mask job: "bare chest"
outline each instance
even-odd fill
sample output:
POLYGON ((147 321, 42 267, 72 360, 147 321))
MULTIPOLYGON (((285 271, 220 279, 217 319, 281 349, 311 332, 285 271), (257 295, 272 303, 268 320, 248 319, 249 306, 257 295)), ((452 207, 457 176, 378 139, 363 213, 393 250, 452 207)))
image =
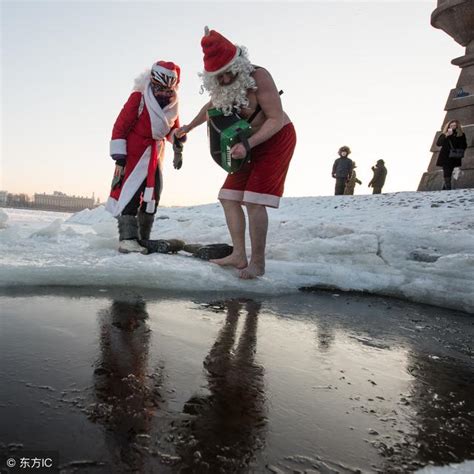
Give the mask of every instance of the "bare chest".
POLYGON ((256 93, 252 91, 251 91, 247 93, 247 97, 249 101, 248 107, 242 108, 240 111, 239 115, 246 120, 250 118, 257 108, 258 104, 256 93))

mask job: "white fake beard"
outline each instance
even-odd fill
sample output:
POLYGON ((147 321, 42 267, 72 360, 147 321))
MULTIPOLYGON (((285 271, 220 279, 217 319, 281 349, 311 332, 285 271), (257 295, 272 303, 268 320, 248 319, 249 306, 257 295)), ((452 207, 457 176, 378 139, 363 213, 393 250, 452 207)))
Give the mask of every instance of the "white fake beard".
POLYGON ((229 85, 221 86, 217 79, 217 75, 212 75, 205 73, 201 74, 203 81, 203 88, 209 92, 213 106, 221 110, 226 115, 230 115, 234 108, 239 111, 249 105, 247 94, 249 90, 256 90, 256 84, 251 74, 255 69, 245 55, 236 59, 235 63, 229 68, 229 72, 237 75, 233 82, 229 85))

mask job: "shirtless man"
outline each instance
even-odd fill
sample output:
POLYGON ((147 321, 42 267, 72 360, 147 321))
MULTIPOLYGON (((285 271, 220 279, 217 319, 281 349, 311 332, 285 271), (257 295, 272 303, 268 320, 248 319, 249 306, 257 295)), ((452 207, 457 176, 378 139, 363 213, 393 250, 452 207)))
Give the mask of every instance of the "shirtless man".
MULTIPOLYGON (((204 55, 203 87, 209 92, 210 100, 189 124, 181 127, 175 134, 179 138, 206 121, 208 108, 218 108, 227 116, 235 109, 243 119, 249 119, 259 106, 260 111, 252 122, 252 136, 248 139, 251 150, 251 161, 247 163, 236 173, 228 175, 219 193, 218 197, 223 207, 234 250, 228 257, 210 261, 223 266, 232 266, 239 269, 239 278, 252 279, 265 274, 265 252, 268 227, 268 217, 266 207, 278 208, 280 199, 283 194, 285 179, 296 143, 296 135, 295 130, 289 118, 283 110, 278 90, 269 72, 265 69, 251 64, 248 57, 246 48, 233 44, 219 33, 206 27, 201 43, 204 55), (245 245, 245 235, 246 223, 243 205, 247 208, 251 246, 251 256, 248 262, 245 245)), ((231 150, 232 159, 244 159, 247 153, 243 143, 237 143, 231 150)))

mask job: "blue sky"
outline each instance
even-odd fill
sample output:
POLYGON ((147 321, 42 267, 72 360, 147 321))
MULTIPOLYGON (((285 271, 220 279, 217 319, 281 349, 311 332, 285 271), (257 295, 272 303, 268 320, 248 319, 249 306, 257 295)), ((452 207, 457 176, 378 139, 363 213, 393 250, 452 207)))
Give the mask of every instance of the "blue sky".
MULTIPOLYGON (((430 16, 436 1, 308 2, 44 2, 3 1, 1 5, 2 55, 1 76, 2 108, 2 155, 0 188, 12 192, 51 192, 55 190, 77 195, 95 195, 106 200, 114 164, 107 154, 113 122, 131 91, 134 78, 158 59, 173 60, 182 67, 181 98, 181 122, 188 123, 208 97, 199 94, 200 81, 197 74, 202 68, 201 40, 204 24, 216 29, 235 43, 247 46, 252 61, 270 70, 278 87, 284 90, 283 105, 297 129, 298 143, 287 181, 286 196, 332 195, 334 184, 330 171, 338 148, 343 144, 351 146, 363 186, 357 188, 356 193, 370 192, 366 186, 371 176, 370 166, 379 158, 385 159, 389 172, 386 191, 414 190, 428 165, 432 140, 444 117, 444 106, 450 89, 455 87, 460 69, 450 64, 451 59, 463 55, 463 49, 444 33, 431 27, 430 16)), ((225 177, 208 155, 206 128, 202 126, 191 133, 185 151, 183 168, 179 171, 172 169, 172 150, 167 149, 162 205, 189 205, 215 201, 218 190, 225 177)))

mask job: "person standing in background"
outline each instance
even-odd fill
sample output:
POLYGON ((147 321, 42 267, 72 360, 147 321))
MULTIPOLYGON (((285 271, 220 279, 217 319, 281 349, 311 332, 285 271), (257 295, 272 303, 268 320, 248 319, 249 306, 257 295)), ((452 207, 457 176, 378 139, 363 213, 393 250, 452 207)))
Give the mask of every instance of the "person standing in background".
POLYGON ((351 175, 353 168, 353 164, 352 160, 348 157, 351 152, 350 148, 347 146, 342 146, 338 151, 339 157, 334 162, 332 170, 332 177, 336 179, 335 190, 335 195, 343 195, 345 188, 347 182, 351 175))
POLYGON ((353 162, 353 168, 350 176, 346 183, 344 191, 344 195, 353 195, 354 193, 356 183, 360 185, 362 184, 362 183, 357 177, 355 169, 357 167, 355 162, 353 162))
POLYGON ((444 179, 443 190, 451 190, 452 186, 451 182, 454 168, 462 165, 462 157, 467 146, 467 141, 461 125, 458 120, 451 120, 446 125, 443 131, 438 138, 436 144, 441 147, 436 164, 437 166, 441 166, 443 169, 443 177, 444 179))
POLYGON ((373 189, 373 194, 381 194, 383 186, 384 186, 387 174, 387 170, 384 163, 384 160, 380 159, 376 162, 376 165, 371 168, 373 172, 373 176, 371 180, 368 185, 369 189, 371 186, 373 189))

